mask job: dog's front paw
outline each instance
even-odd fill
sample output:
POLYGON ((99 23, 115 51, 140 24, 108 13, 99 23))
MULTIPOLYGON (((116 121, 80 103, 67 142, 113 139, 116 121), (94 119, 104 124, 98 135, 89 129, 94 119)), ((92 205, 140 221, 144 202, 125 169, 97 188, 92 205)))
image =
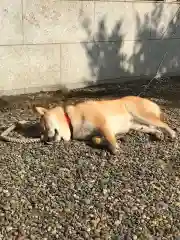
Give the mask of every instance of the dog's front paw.
POLYGON ((163 140, 164 139, 164 135, 161 131, 157 131, 155 134, 156 138, 159 140, 163 140))
POLYGON ((115 154, 117 153, 119 149, 119 146, 116 142, 116 145, 110 145, 109 147, 110 151, 113 155, 117 155, 115 154))
POLYGON ((172 129, 171 136, 172 141, 173 140, 177 138, 177 135, 175 131, 173 130, 172 129))

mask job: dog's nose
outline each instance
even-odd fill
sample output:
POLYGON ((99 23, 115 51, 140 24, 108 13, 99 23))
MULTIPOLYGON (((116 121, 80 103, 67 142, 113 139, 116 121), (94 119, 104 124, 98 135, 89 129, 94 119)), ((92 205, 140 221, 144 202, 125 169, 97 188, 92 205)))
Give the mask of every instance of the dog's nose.
POLYGON ((47 137, 47 142, 52 142, 54 139, 54 137, 47 137))
POLYGON ((53 144, 53 138, 51 137, 47 137, 47 140, 46 138, 45 143, 49 145, 53 144))

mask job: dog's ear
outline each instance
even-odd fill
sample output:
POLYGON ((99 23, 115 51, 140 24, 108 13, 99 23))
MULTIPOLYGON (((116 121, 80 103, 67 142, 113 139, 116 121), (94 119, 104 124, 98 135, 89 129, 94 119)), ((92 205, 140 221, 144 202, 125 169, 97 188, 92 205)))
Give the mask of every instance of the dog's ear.
POLYGON ((35 112, 42 116, 47 112, 47 109, 46 109, 42 107, 38 107, 34 106, 33 108, 35 112))

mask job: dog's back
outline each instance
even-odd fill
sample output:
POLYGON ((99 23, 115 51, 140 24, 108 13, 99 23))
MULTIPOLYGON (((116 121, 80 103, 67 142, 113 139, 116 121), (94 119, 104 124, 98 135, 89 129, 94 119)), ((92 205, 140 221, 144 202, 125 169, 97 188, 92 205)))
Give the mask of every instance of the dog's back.
POLYGON ((129 111, 135 112, 136 114, 143 115, 154 112, 152 113, 159 118, 161 114, 161 111, 158 105, 154 103, 147 99, 142 98, 133 96, 129 96, 114 100, 108 100, 90 101, 79 103, 74 106, 69 106, 68 114, 70 115, 74 129, 75 129, 74 134, 74 138, 85 138, 85 136, 102 127, 106 125, 115 134, 120 133, 118 132, 124 133, 129 130, 132 118, 133 118, 129 111))

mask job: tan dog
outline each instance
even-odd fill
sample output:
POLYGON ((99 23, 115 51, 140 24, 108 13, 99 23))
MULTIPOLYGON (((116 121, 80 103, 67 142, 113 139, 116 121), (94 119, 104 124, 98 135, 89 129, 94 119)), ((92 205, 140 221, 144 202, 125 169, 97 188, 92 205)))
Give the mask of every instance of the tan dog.
POLYGON ((90 138, 98 136, 104 137, 107 142, 112 153, 115 153, 118 146, 116 140, 116 134, 123 134, 128 133, 130 129, 153 134, 160 138, 162 134, 161 130, 167 132, 172 139, 176 138, 176 133, 165 123, 161 119, 161 112, 160 108, 156 103, 144 98, 132 96, 127 96, 116 100, 90 101, 67 106, 65 110, 60 106, 50 109, 49 110, 41 107, 35 107, 35 109, 41 116, 40 122, 43 132, 43 140, 48 141, 52 140, 59 141, 63 139, 68 142, 71 138, 79 140, 87 140, 90 138))

